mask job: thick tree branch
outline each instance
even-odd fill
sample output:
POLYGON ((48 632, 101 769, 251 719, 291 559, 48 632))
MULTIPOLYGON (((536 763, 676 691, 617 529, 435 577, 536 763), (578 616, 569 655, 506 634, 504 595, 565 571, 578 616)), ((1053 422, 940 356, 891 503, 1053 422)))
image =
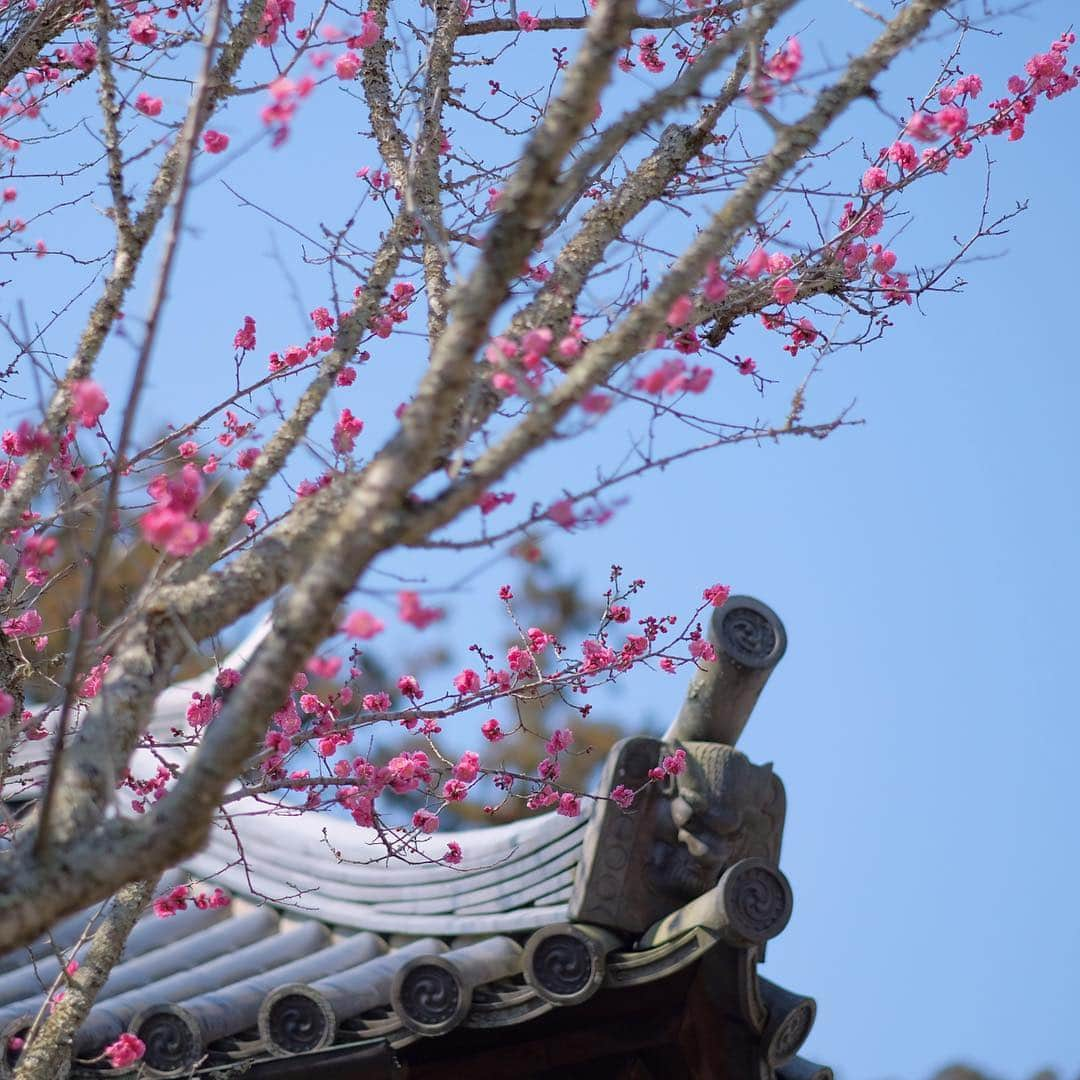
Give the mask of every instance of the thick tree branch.
POLYGON ((656 149, 643 160, 618 187, 611 197, 590 210, 583 218, 580 226, 555 259, 551 276, 531 303, 514 317, 509 333, 517 336, 533 326, 553 326, 558 333, 572 314, 591 272, 601 263, 608 248, 634 218, 657 199, 693 158, 703 150, 720 118, 727 112, 739 93, 748 65, 745 55, 730 74, 716 100, 703 108, 695 124, 671 125, 661 134, 656 149))
MULTIPOLYGON (((876 75, 923 30, 947 0, 911 0, 863 55, 853 60, 836 84, 822 91, 810 111, 798 123, 779 126, 774 145, 655 288, 608 333, 589 344, 551 393, 533 402, 523 419, 479 457, 470 471, 425 505, 412 506, 405 498, 428 465, 429 439, 414 429, 419 422, 445 419, 447 413, 429 395, 456 385, 502 296, 477 296, 481 284, 504 285, 509 268, 497 241, 505 239, 514 270, 520 258, 507 222, 535 233, 542 226, 566 138, 573 140, 580 115, 551 109, 509 191, 508 207, 493 231, 488 269, 473 272, 454 304, 452 319, 439 344, 403 438, 390 441, 354 483, 332 486, 320 506, 333 509, 317 540, 306 533, 306 524, 288 526, 310 543, 310 563, 297 573, 296 557, 285 550, 288 528, 275 537, 276 551, 249 552, 246 573, 213 599, 213 606, 249 604, 254 594, 286 580, 283 567, 296 574, 268 635, 173 791, 139 822, 105 819, 38 859, 21 836, 0 870, 0 949, 32 938, 62 914, 112 893, 122 882, 152 875, 200 847, 222 797, 257 746, 269 715, 285 697, 292 677, 331 626, 336 607, 378 553, 432 534, 476 500, 476 496, 547 440, 577 401, 650 342, 674 299, 693 290, 709 260, 729 255, 771 190, 815 146, 836 116, 869 90, 876 75), (522 189, 523 178, 548 180, 547 190, 522 189)), ((579 110, 593 99, 605 76, 571 69, 560 101, 579 110)), ((210 630, 220 617, 232 622, 230 610, 210 612, 206 600, 191 604, 196 630, 210 630)), ((167 634, 151 629, 148 650, 168 661, 167 634)), ((613 37, 613 13, 602 4, 595 15, 604 35, 613 37)), ((142 676, 145 687, 165 678, 163 665, 151 666, 142 676)), ((604 56, 601 46, 593 41, 578 57, 604 56)), ((164 621, 171 615, 164 606, 147 614, 164 621)), ((224 585, 233 567, 226 567, 214 580, 224 585)), ((130 671, 128 657, 118 656, 121 667, 130 671)), ((184 600, 183 586, 171 596, 184 600)))
POLYGON ((140 881, 122 887, 113 899, 103 920, 95 931, 74 975, 68 977, 63 998, 56 1004, 23 1050, 14 1074, 14 1080, 64 1080, 70 1068, 73 1040, 123 951, 131 930, 153 896, 156 877, 153 881, 140 881))
MULTIPOLYGON (((744 6, 739 2, 715 4, 709 7, 669 15, 655 16, 636 15, 629 26, 629 30, 662 30, 671 29, 710 17, 730 17, 744 6)), ((521 28, 516 20, 496 17, 467 22, 461 32, 462 36, 474 36, 495 33, 521 33, 521 28)), ((534 31, 581 30, 586 24, 587 16, 558 16, 539 19, 534 31)))
MULTIPOLYGON (((166 154, 147 195, 143 208, 128 230, 120 235, 113 259, 112 269, 86 323, 75 354, 47 409, 41 428, 55 444, 67 424, 71 407, 70 384, 88 378, 108 334, 115 322, 126 294, 133 282, 143 254, 165 211, 180 179, 184 155, 182 143, 177 142, 166 154)), ((225 99, 243 58, 260 31, 265 0, 249 0, 227 43, 211 76, 205 102, 207 117, 225 99)), ((0 500, 0 534, 5 534, 17 525, 23 512, 39 493, 53 452, 49 448, 33 451, 26 457, 14 482, 0 500)))
POLYGON ((506 295, 509 286, 543 229, 554 198, 556 179, 565 159, 591 117, 601 91, 610 79, 612 62, 633 14, 633 5, 614 0, 600 0, 589 19, 583 43, 565 75, 561 91, 551 103, 502 194, 496 219, 485 240, 485 256, 453 293, 449 313, 452 321, 433 348, 431 363, 401 424, 410 469, 421 476, 439 449, 446 426, 460 406, 470 379, 472 358, 489 333, 491 319, 506 295))
POLYGON ((463 17, 462 5, 456 0, 435 0, 436 29, 430 43, 426 63, 419 132, 409 159, 404 193, 407 207, 414 212, 423 234, 422 259, 428 306, 428 327, 429 345, 435 345, 445 328, 447 315, 446 297, 449 287, 446 271, 449 251, 443 214, 439 173, 441 146, 443 141, 442 114, 449 87, 454 58, 454 46, 461 29, 463 17))
POLYGON ((99 83, 99 101, 102 117, 103 135, 108 164, 107 169, 119 242, 123 242, 123 235, 130 227, 130 200, 124 189, 123 163, 118 122, 120 111, 116 81, 112 66, 110 33, 114 25, 113 15, 106 0, 95 0, 97 48, 97 68, 99 83))
POLYGON ((820 92, 813 108, 800 121, 780 128, 774 145, 657 286, 611 331, 588 346, 553 392, 536 402, 516 427, 477 459, 469 475, 451 486, 414 516, 409 528, 410 541, 427 535, 448 523, 536 447, 547 440, 570 409, 628 359, 639 352, 660 329, 674 300, 695 287, 710 260, 727 256, 745 229, 755 220, 758 207, 779 180, 813 148, 838 114, 869 90, 873 81, 905 46, 921 34, 935 14, 947 7, 949 0, 912 0, 892 21, 866 52, 852 60, 839 81, 820 92))
POLYGON ((391 174, 395 186, 404 191, 406 184, 406 164, 405 138, 397 122, 395 109, 391 101, 389 56, 392 44, 386 33, 389 0, 373 0, 368 9, 380 29, 379 39, 365 51, 364 62, 361 72, 361 79, 373 132, 380 155, 391 174))
POLYGON ((34 66, 42 52, 48 44, 70 29, 75 15, 83 10, 83 4, 78 0, 46 0, 21 20, 9 40, 0 44, 0 87, 5 87, 19 74, 34 66))
POLYGON ((649 125, 658 121, 700 93, 708 76, 718 70, 731 57, 768 32, 785 12, 794 6, 799 0, 767 0, 757 6, 757 13, 746 22, 731 29, 708 47, 678 78, 624 114, 606 128, 576 159, 573 165, 561 179, 557 205, 561 208, 556 220, 561 221, 597 172, 605 168, 625 145, 649 125))
MULTIPOLYGON (((178 142, 177 181, 169 200, 173 210, 167 230, 145 326, 116 447, 117 467, 111 471, 100 515, 80 606, 82 612, 96 612, 113 531, 112 524, 122 473, 119 463, 125 459, 133 434, 179 245, 196 143, 208 116, 212 63, 221 27, 225 0, 215 0, 207 15, 203 44, 203 60, 178 142)), ((63 807, 55 822, 60 838, 86 825, 86 810, 100 804, 100 798, 88 800, 78 798, 78 784, 68 784, 62 774, 67 723, 76 703, 78 674, 83 668, 90 619, 81 619, 73 632, 64 684, 64 700, 58 721, 47 786, 40 807, 36 839, 40 852, 53 838, 49 815, 63 786, 63 807)))

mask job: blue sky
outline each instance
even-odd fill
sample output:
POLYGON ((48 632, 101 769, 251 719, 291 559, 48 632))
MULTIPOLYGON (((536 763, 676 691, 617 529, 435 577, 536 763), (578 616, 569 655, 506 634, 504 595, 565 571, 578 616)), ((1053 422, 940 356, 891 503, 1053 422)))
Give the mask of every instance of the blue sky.
MULTIPOLYGON (((1080 738, 1071 677, 1080 595, 1075 565, 1080 508, 1076 477, 1076 301, 1078 96, 1040 105, 1021 144, 994 143, 993 204, 1002 211, 1027 198, 1031 206, 965 270, 967 289, 897 313, 895 327, 875 346, 830 357, 812 390, 810 413, 824 420, 851 401, 866 423, 825 440, 730 448, 644 478, 606 529, 550 539, 560 561, 600 593, 612 561, 646 580, 657 608, 683 611, 716 579, 771 603, 787 623, 790 646, 740 744, 753 759, 773 761, 787 786, 789 809, 782 864, 796 891, 795 918, 769 951, 767 977, 818 999, 818 1022, 805 1050, 848 1080, 920 1080, 950 1060, 965 1058, 1008 1080, 1021 1080, 1043 1066, 1080 1071, 1080 1026, 1075 1023, 1080 941, 1073 914, 1080 884, 1075 835, 1080 738)), ((231 335, 246 312, 257 315, 268 346, 302 338, 302 325, 272 252, 295 262, 297 241, 245 210, 211 176, 197 189, 193 221, 151 382, 145 426, 187 415, 232 382, 231 335)), ((269 168, 267 188, 306 230, 337 220, 357 194, 352 172, 375 159, 368 150, 345 162, 327 151, 327 132, 300 125, 286 149, 238 160, 230 176, 240 191, 269 168)), ((1064 29, 1073 5, 1053 0, 999 24, 1006 37, 973 36, 965 70, 982 72, 992 98, 1011 73, 1064 29)), ((983 166, 971 160, 968 173, 913 192, 907 252, 971 231, 982 192, 983 166)), ((677 706, 683 680, 645 672, 610 703, 631 729, 661 729, 677 706)), ((360 392, 387 410, 403 398, 424 361, 421 339, 404 337, 360 392)), ((505 575, 500 565, 477 579, 476 593, 449 602, 457 639, 472 642, 500 626, 491 588, 505 575)), ((837 56, 866 31, 848 4, 802 4, 794 26, 816 41, 824 32, 837 56)), ((553 495, 585 471, 580 447, 564 447, 523 472, 521 486, 553 495)), ((917 71, 921 88, 948 44, 942 40, 884 82, 895 89, 917 71)), ((479 554, 417 569, 399 559, 388 570, 452 577, 488 559, 479 554)), ((103 378, 115 394, 124 384, 131 351, 117 342, 103 360, 103 378)), ((30 294, 69 278, 50 259, 20 270, 30 294)), ((319 273, 298 269, 296 285, 304 311, 327 299, 319 273)), ((728 381, 714 402, 754 408, 745 388, 728 381)), ((618 453, 626 438, 616 422, 596 453, 618 453)), ((741 351, 779 350, 750 329, 741 351)), ((74 239, 92 248, 92 225, 74 239)), ((761 406, 781 416, 786 398, 761 406)))

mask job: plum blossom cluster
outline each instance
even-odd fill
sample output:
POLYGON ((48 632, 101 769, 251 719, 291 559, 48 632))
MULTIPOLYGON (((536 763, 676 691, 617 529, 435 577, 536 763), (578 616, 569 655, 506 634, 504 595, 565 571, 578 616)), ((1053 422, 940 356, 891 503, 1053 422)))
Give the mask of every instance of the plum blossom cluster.
MULTIPOLYGON (((393 286, 388 297, 373 320, 371 328, 376 336, 384 339, 389 337, 395 327, 405 322, 408 317, 408 309, 415 300, 416 292, 415 286, 407 282, 399 282, 393 286)), ((355 294, 358 299, 362 290, 357 289, 355 294)))
MULTIPOLYGON (((498 654, 473 645, 479 664, 461 668, 451 679, 451 689, 442 695, 428 696, 415 673, 400 674, 390 690, 353 691, 361 676, 355 648, 346 673, 339 658, 320 655, 308 662, 307 672, 327 681, 317 690, 306 672, 295 675, 289 696, 274 714, 258 763, 262 778, 254 792, 291 791, 303 796, 303 808, 314 810, 335 806, 347 811, 359 826, 377 830, 389 844, 405 847, 439 830, 447 810, 496 789, 502 801, 484 802, 483 811, 492 816, 509 800, 521 800, 529 810, 551 809, 564 816, 578 816, 585 796, 562 782, 566 755, 589 752, 587 745, 577 748, 573 727, 560 727, 543 740, 543 751, 532 773, 513 772, 498 762, 499 747, 509 736, 534 737, 519 721, 508 729, 490 710, 523 694, 529 700, 583 695, 643 663, 672 674, 683 664, 710 664, 716 657, 695 616, 726 601, 730 588, 718 584, 703 590, 702 605, 680 633, 675 615, 643 614, 635 622, 632 604, 646 583, 638 579, 622 585, 620 569, 615 566, 598 628, 573 648, 539 625, 519 630, 520 641, 498 654), (423 743, 383 757, 351 750, 356 732, 373 723, 390 723, 423 743), (477 730, 487 754, 477 747, 447 757, 438 746, 446 719, 456 717, 455 730, 473 710, 483 710, 477 730), (393 813, 388 799, 417 799, 406 832, 391 824, 393 813)), ((366 641, 384 629, 382 622, 364 610, 348 613, 340 629, 350 638, 366 641)), ((193 694, 188 716, 196 735, 217 714, 220 696, 193 694)), ((430 626, 424 605, 416 593, 399 593, 401 621, 430 626)), ((677 755, 657 763, 655 780, 679 772, 683 760, 677 755)), ((635 792, 619 791, 611 796, 618 805, 631 806, 635 792)), ((513 590, 504 586, 498 593, 513 618, 513 590)), ((462 852, 449 848, 443 859, 454 865, 462 852)), ((575 708, 585 717, 592 706, 583 702, 575 708)))
POLYGON ((109 407, 109 401, 103 389, 95 382, 87 379, 74 382, 71 386, 72 404, 72 418, 85 428, 93 428, 109 407))
POLYGON ((418 593, 412 590, 401 590, 398 594, 398 616, 402 622, 409 624, 419 630, 424 630, 444 617, 445 613, 441 608, 424 606, 418 593))
POLYGON ((797 37, 791 37, 784 44, 763 66, 766 75, 780 83, 790 83, 797 75, 802 66, 803 58, 802 48, 797 37))
POLYGON ((129 771, 117 786, 126 788, 133 792, 135 796, 130 802, 132 810, 139 814, 145 813, 148 803, 158 802, 166 796, 170 782, 175 778, 171 769, 164 764, 159 764, 153 776, 143 779, 137 779, 129 771))
MULTIPOLYGON (((271 145, 279 148, 287 139, 300 102, 311 94, 318 82, 312 74, 305 74, 296 79, 280 75, 266 86, 269 101, 260 111, 261 122, 271 133, 271 145)), ((377 19, 371 11, 364 11, 361 16, 362 24, 359 32, 353 35, 345 35, 331 26, 322 26, 322 37, 335 41, 345 38, 347 51, 336 58, 334 65, 336 76, 343 81, 352 81, 362 68, 362 60, 353 49, 367 49, 379 40, 381 33, 377 19)), ((279 32, 296 17, 294 0, 268 0, 264 13, 266 28, 259 41, 270 46, 275 43, 279 32)), ((309 53, 309 59, 316 68, 321 68, 327 60, 321 52, 309 53)), ((302 41, 308 36, 305 29, 298 34, 302 41)))
POLYGON ((1009 96, 990 102, 991 118, 973 121, 969 111, 983 90, 983 79, 977 74, 967 74, 938 89, 935 105, 922 107, 907 120, 902 137, 880 151, 877 160, 866 169, 860 182, 865 195, 861 206, 848 202, 838 225, 844 238, 834 252, 850 280, 867 273, 887 304, 913 303, 907 274, 893 271, 897 261, 896 253, 877 242, 866 243, 881 232, 887 219, 883 198, 900 189, 921 172, 944 172, 952 161, 969 157, 975 142, 988 135, 1007 135, 1011 142, 1023 137, 1027 117, 1033 112, 1041 95, 1051 100, 1075 88, 1080 80, 1080 68, 1067 69, 1067 54, 1076 37, 1069 32, 1053 43, 1047 53, 1034 55, 1025 66, 1028 77, 1012 76, 1008 81, 1009 96), (940 143, 918 151, 914 142, 940 143))
POLYGON ((153 909, 156 916, 160 918, 167 918, 187 909, 189 902, 199 909, 221 908, 229 906, 231 899, 221 888, 216 888, 211 892, 202 891, 198 892, 190 885, 177 885, 165 895, 154 900, 153 909))
POLYGON ((973 142, 987 135, 1008 135, 1009 141, 1017 141, 1024 136, 1026 120, 1034 111, 1040 96, 1052 100, 1080 85, 1080 67, 1068 68, 1068 51, 1075 42, 1075 34, 1065 33, 1043 54, 1036 54, 1025 63, 1026 78, 1015 74, 1008 79, 1008 95, 990 102, 992 112, 989 118, 973 121, 970 115, 971 104, 983 91, 983 80, 978 74, 969 74, 941 87, 934 103, 917 110, 906 123, 903 134, 917 142, 930 143, 945 141, 940 146, 924 148, 921 154, 911 142, 900 138, 880 152, 878 160, 865 171, 862 182, 863 191, 871 193, 895 187, 921 167, 943 172, 953 158, 966 158, 971 152, 973 142), (890 166, 895 167, 895 177, 890 177, 890 166))
MULTIPOLYGON (((371 692, 354 699, 353 686, 362 673, 356 666, 348 666, 346 682, 316 693, 306 673, 294 677, 292 692, 274 716, 258 763, 264 779, 259 789, 303 792, 305 807, 312 810, 335 805, 347 810, 360 826, 387 830, 378 800, 384 795, 420 797, 424 803, 412 812, 412 833, 426 836, 438 830, 444 809, 467 800, 486 778, 505 799, 521 799, 530 809, 554 808, 560 815, 575 816, 581 812, 582 794, 561 785, 562 757, 573 752, 574 730, 562 727, 547 738, 535 774, 512 773, 495 763, 486 763, 478 750, 469 750, 448 761, 432 742, 445 718, 513 699, 515 695, 587 693, 591 686, 614 677, 637 663, 658 659, 661 670, 675 671, 679 663, 711 661, 711 647, 701 641, 700 626, 692 626, 677 637, 689 654, 677 662, 669 646, 660 657, 653 648, 675 627, 676 617, 645 615, 637 621, 641 632, 626 634, 620 646, 609 641, 612 629, 632 622, 630 600, 645 584, 637 580, 609 591, 599 630, 581 642, 579 659, 552 634, 535 625, 522 632, 522 641, 505 652, 504 667, 495 663, 495 656, 480 649, 481 669, 465 667, 453 678, 453 694, 428 700, 415 675, 400 675, 395 687, 401 703, 395 711, 391 692, 371 692), (427 749, 403 750, 381 761, 365 756, 343 756, 357 728, 375 720, 400 723, 402 729, 428 741, 427 749), (306 747, 314 751, 318 768, 289 768, 289 761, 306 747)), ((214 693, 193 692, 186 714, 193 742, 220 712, 224 695, 241 681, 238 672, 225 667, 216 677, 214 693)), ((174 772, 163 764, 148 780, 126 775, 120 785, 133 791, 132 807, 139 813, 166 795, 174 772)), ((162 918, 191 904, 215 906, 228 901, 221 892, 199 893, 181 886, 158 900, 154 908, 162 918)), ((349 614, 342 627, 345 634, 374 636, 383 626, 367 612, 349 614)), ((313 676, 336 683, 343 671, 340 657, 318 656, 306 665, 313 676)), ((514 731, 504 730, 498 718, 489 716, 478 724, 482 741, 493 748, 514 731)), ((403 597, 404 617, 426 609, 414 593, 403 597)), ((704 591, 706 604, 723 603, 726 587, 716 586, 704 591)), ((460 861, 461 849, 451 845, 443 858, 452 865, 460 861)), ((631 805, 634 795, 619 792, 612 796, 621 805, 631 805)), ((510 605, 513 591, 504 586, 499 597, 510 605)), ((484 811, 496 814, 499 806, 487 804, 484 811)), ((102 678, 108 664, 90 677, 102 678)), ((591 706, 580 706, 582 716, 591 706)))
POLYGON ((0 626, 0 632, 10 638, 32 637, 38 634, 43 625, 42 617, 36 609, 29 609, 18 616, 7 619, 0 626))
POLYGON ((299 366, 317 358, 322 354, 330 351, 334 345, 334 338, 331 334, 312 335, 305 345, 289 345, 280 352, 274 351, 269 354, 268 367, 271 373, 279 373, 299 366))
POLYGON ((104 1049, 103 1055, 113 1069, 127 1069, 134 1065, 144 1057, 146 1048, 144 1042, 131 1032, 124 1032, 104 1049))
POLYGON ((614 516, 614 509, 597 499, 590 505, 582 507, 579 500, 568 497, 556 501, 549 506, 545 513, 546 518, 566 531, 571 531, 584 527, 606 525, 614 516))
POLYGON ((97 696, 101 690, 112 660, 112 655, 106 654, 99 663, 91 667, 90 671, 83 677, 79 689, 79 697, 86 699, 91 699, 97 696))
POLYGON ((644 393, 657 396, 673 396, 685 393, 702 394, 709 386, 713 373, 711 368, 696 366, 689 368, 681 358, 676 357, 664 361, 656 368, 634 381, 634 388, 644 393))
POLYGON ((553 365, 564 367, 580 354, 582 345, 581 328, 585 322, 581 317, 571 317, 568 333, 556 343, 554 331, 547 327, 540 327, 530 330, 519 341, 504 335, 495 336, 485 349, 485 359, 493 370, 491 382, 495 389, 507 395, 519 394, 540 389, 546 373, 552 370, 553 365))
POLYGON ((350 409, 343 408, 335 425, 332 438, 332 444, 335 452, 341 455, 351 454, 355 447, 356 440, 363 430, 364 425, 363 421, 353 415, 350 409))
POLYGON ((288 137, 292 121, 301 100, 309 96, 316 84, 314 77, 306 75, 297 80, 293 80, 281 75, 271 83, 267 89, 270 100, 261 110, 260 117, 264 126, 272 132, 271 145, 277 147, 283 144, 288 137))
MULTIPOLYGON (((13 486, 20 473, 19 459, 37 453, 52 454, 50 473, 68 479, 77 484, 84 479, 87 469, 72 456, 77 434, 76 417, 72 417, 66 428, 55 441, 45 429, 32 423, 28 420, 22 420, 16 429, 5 429, 0 437, 0 450, 7 456, 7 460, 0 463, 0 491, 7 490, 13 486)), ((37 519, 36 513, 28 509, 22 514, 22 526, 32 526, 37 519)), ((18 536, 13 534, 12 539, 17 540, 18 536)))
POLYGON ((175 475, 159 474, 146 489, 156 504, 140 518, 140 528, 147 542, 173 556, 180 557, 189 555, 205 543, 209 535, 209 526, 195 518, 203 492, 202 479, 199 470, 193 464, 186 464, 175 475))
MULTIPOLYGON (((1050 100, 1076 88, 1080 68, 1068 66, 1067 55, 1076 38, 1068 32, 1025 63, 1025 74, 1008 79, 1009 96, 991 102, 990 118, 974 119, 971 108, 984 89, 979 74, 965 74, 938 88, 933 104, 925 104, 908 119, 901 137, 883 149, 862 176, 863 203, 848 202, 839 221, 839 240, 821 250, 824 258, 837 260, 851 285, 862 282, 870 303, 911 305, 914 296, 908 274, 898 269, 898 253, 876 240, 889 216, 884 199, 926 172, 944 172, 951 160, 969 156, 974 142, 987 135, 1006 135, 1013 141, 1022 137, 1026 119, 1034 110, 1040 96, 1050 100), (934 143, 920 152, 914 143, 934 143)), ((719 262, 711 262, 698 294, 681 296, 673 305, 654 347, 670 346, 683 355, 700 352, 702 345, 695 324, 729 296, 733 283, 767 281, 766 295, 778 308, 761 312, 761 325, 788 338, 782 348, 793 356, 820 341, 822 335, 810 316, 790 310, 804 295, 795 259, 784 251, 769 252, 761 242, 725 273, 719 262)), ((678 357, 667 358, 633 379, 632 390, 655 397, 704 392, 714 372, 707 366, 690 367, 678 357)), ((771 102, 775 86, 793 82, 801 68, 803 56, 799 40, 791 37, 761 65, 756 101, 771 102)), ((732 363, 742 375, 756 374, 759 365, 750 357, 736 357, 732 363)), ((499 338, 494 345, 509 357, 517 354, 499 338)), ((496 375, 508 391, 513 389, 507 377, 496 375)))

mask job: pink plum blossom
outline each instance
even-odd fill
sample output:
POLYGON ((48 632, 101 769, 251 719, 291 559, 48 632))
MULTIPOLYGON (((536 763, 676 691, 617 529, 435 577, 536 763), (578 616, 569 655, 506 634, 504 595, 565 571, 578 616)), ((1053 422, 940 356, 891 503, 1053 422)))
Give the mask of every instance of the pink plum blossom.
POLYGON ((207 152, 211 154, 217 154, 226 150, 229 144, 229 136, 215 130, 208 130, 203 133, 202 139, 204 147, 207 152))
POLYGON ((103 389, 95 381, 84 379, 71 383, 72 409, 73 417, 85 428, 95 427, 100 417, 109 409, 109 401, 103 389))
POLYGON ((136 98, 134 106, 137 111, 149 117, 156 117, 161 114, 163 106, 163 102, 161 98, 154 97, 145 92, 140 92, 136 98))

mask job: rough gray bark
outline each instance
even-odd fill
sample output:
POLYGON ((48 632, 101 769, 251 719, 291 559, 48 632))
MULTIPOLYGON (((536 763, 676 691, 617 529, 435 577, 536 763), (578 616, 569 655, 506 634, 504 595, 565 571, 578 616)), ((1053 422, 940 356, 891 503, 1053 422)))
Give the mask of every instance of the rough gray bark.
MULTIPOLYGON (((634 14, 630 4, 600 3, 588 22, 581 47, 506 188, 481 261, 447 296, 447 323, 432 348, 431 362, 398 432, 361 472, 304 503, 265 540, 224 566, 146 595, 121 642, 100 704, 71 747, 77 776, 65 820, 80 825, 35 858, 23 836, 0 867, 0 948, 31 939, 60 916, 93 899, 105 899, 128 880, 149 877, 200 846, 223 794, 258 745, 268 715, 285 694, 290 680, 327 631, 337 606, 379 554, 402 544, 421 542, 475 501, 482 492, 547 441, 568 410, 655 336, 674 300, 693 287, 710 259, 729 253, 770 192, 818 142, 839 114, 870 88, 875 77, 922 31, 947 0, 911 0, 797 122, 775 125, 775 142, 645 300, 589 345, 553 391, 535 401, 523 418, 429 502, 410 506, 405 496, 436 466, 447 426, 475 376, 473 358, 513 277, 559 203, 563 165, 591 113, 634 14), (184 646, 174 627, 179 620, 196 640, 217 632, 288 584, 291 588, 252 664, 169 798, 136 823, 105 816, 111 781, 184 646)), ((249 5, 217 68, 223 86, 250 40, 258 8, 249 5)), ((175 161, 160 177, 132 231, 141 241, 175 181, 175 161)), ((119 267, 101 299, 113 312, 130 278, 129 268, 119 267)), ((110 320, 108 311, 92 320, 81 355, 89 360, 110 320)), ((11 489, 0 513, 0 526, 11 520, 28 491, 11 489)), ((790 4, 777 0, 759 7, 774 16, 790 4)), ((448 22, 442 56, 449 56, 455 30, 448 22)), ((31 485, 35 468, 28 465, 19 482, 31 485)), ((67 415, 60 392, 55 420, 67 415)), ((137 256, 119 248, 118 261, 137 256)))
POLYGON ((94 933, 75 973, 65 979, 63 998, 41 1022, 37 1031, 31 1036, 16 1068, 14 1080, 63 1080, 70 1070, 73 1038, 121 954, 131 930, 153 896, 155 880, 127 884, 118 890, 102 922, 94 933))

